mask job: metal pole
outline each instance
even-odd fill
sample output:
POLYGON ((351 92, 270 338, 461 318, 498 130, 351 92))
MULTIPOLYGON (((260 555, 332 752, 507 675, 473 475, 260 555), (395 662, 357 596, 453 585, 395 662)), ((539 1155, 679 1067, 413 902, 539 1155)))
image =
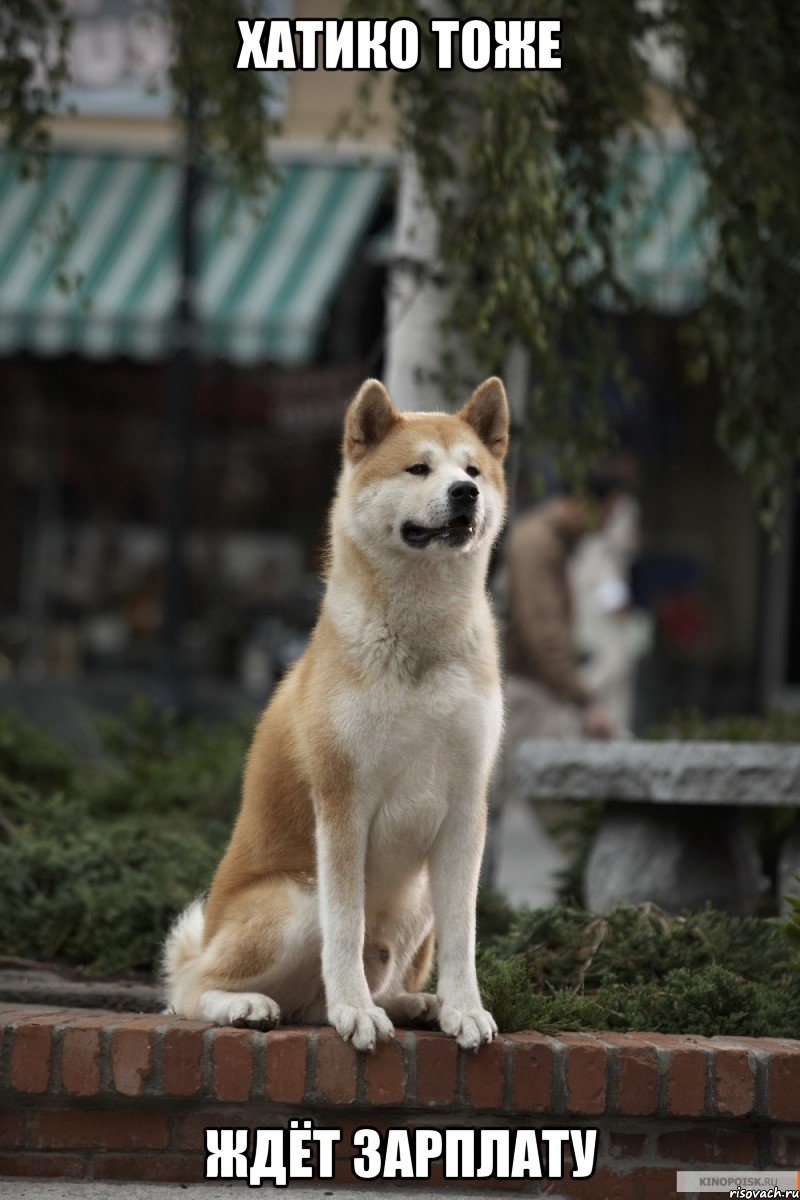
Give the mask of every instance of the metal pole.
POLYGON ((197 269, 197 240, 196 215, 202 181, 199 163, 201 132, 199 88, 190 90, 187 104, 179 227, 179 288, 173 328, 173 347, 170 367, 166 440, 166 563, 164 589, 164 613, 160 672, 163 703, 180 714, 186 709, 186 691, 182 650, 182 637, 186 600, 186 573, 185 554, 192 458, 193 412, 197 370, 195 288, 197 269))

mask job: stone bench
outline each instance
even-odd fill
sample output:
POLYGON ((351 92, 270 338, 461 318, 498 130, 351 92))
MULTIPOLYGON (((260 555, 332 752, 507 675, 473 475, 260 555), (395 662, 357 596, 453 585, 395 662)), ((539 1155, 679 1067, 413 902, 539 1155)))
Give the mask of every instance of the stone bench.
MULTIPOLYGON (((589 909, 600 912, 621 902, 653 902, 672 912, 698 908, 707 903, 736 914, 752 914, 767 884, 758 850, 742 818, 742 807, 800 806, 800 746, 761 743, 527 740, 519 748, 516 765, 520 784, 527 797, 538 801, 608 802, 588 857, 584 878, 584 899, 589 909)), ((796 825, 780 854, 778 887, 780 894, 800 891, 792 873, 800 867, 800 828, 796 825)))

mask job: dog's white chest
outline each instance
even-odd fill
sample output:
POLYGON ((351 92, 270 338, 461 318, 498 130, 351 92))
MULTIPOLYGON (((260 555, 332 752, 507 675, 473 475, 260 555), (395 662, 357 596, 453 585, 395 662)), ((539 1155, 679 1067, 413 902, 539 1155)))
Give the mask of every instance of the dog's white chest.
POLYGON ((466 755, 468 760, 481 759, 496 740, 500 723, 500 690, 478 685, 472 672, 462 664, 432 669, 418 685, 402 685, 393 680, 344 689, 338 695, 334 721, 343 748, 353 763, 359 783, 379 786, 390 792, 405 778, 426 777, 444 784, 466 755))
POLYGON ((370 825, 367 873, 395 881, 419 866, 428 854, 450 804, 458 803, 460 795, 480 787, 499 735, 501 702, 498 692, 477 686, 472 672, 461 664, 431 671, 418 686, 398 687, 396 683, 349 689, 341 695, 335 718, 340 738, 355 768, 356 802, 370 825))

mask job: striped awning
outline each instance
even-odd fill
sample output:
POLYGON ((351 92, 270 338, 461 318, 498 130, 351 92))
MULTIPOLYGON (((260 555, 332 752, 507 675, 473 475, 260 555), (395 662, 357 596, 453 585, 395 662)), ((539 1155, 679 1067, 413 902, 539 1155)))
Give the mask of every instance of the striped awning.
POLYGON ((630 179, 631 193, 629 206, 614 205, 614 224, 617 261, 620 276, 637 303, 659 312, 675 315, 690 310, 702 302, 710 257, 715 249, 713 230, 702 218, 705 185, 696 154, 686 135, 676 132, 671 135, 642 137, 629 140, 620 149, 619 179, 630 179))
MULTIPOLYGON (((0 160, 0 355, 22 350, 51 355, 72 351, 91 357, 159 358, 171 349, 178 277, 178 218, 181 174, 174 163, 142 158, 58 152, 49 157, 43 175, 22 181, 15 161, 7 155, 0 160)), ((332 299, 371 222, 387 184, 386 167, 337 163, 296 162, 282 167, 280 181, 257 207, 229 187, 213 181, 205 187, 199 211, 198 339, 200 352, 244 363, 268 359, 292 364, 310 359, 316 351, 332 299)))

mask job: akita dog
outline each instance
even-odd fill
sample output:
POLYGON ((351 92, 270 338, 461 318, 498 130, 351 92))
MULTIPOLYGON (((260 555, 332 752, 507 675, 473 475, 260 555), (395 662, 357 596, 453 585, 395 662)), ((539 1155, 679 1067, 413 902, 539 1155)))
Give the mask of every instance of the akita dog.
POLYGON ((435 1021, 465 1049, 493 1039, 497 1025, 481 1003, 475 969, 475 905, 485 828, 487 787, 501 732, 502 703, 496 634, 485 587, 489 556, 505 515, 504 459, 508 442, 508 406, 502 382, 494 377, 483 383, 457 415, 398 412, 380 381, 365 381, 345 417, 342 471, 330 519, 330 548, 325 599, 308 648, 277 689, 257 727, 248 756, 238 821, 205 903, 197 901, 179 917, 168 936, 163 960, 169 1003, 176 1013, 221 1024, 273 1025, 283 1016, 300 1022, 327 1022, 361 1051, 393 1036, 393 1022, 435 1021), (423 991, 433 962, 434 932, 438 946, 438 996, 423 991))

